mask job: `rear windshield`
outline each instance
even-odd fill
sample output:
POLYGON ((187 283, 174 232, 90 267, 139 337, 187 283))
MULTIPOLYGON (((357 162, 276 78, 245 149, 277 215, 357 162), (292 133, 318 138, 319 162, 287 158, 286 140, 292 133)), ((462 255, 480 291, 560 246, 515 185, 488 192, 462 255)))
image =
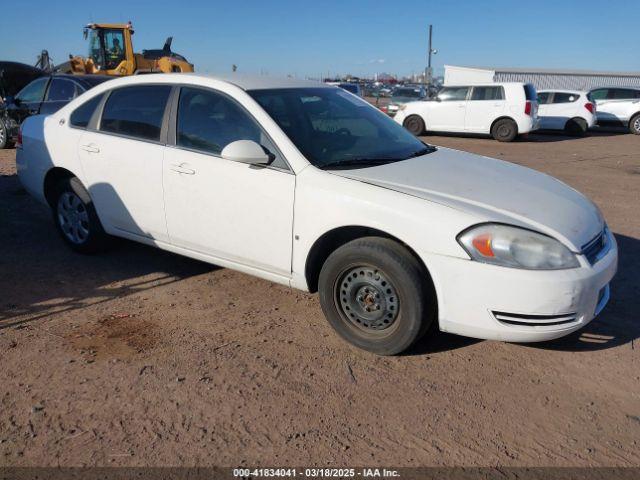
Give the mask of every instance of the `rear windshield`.
POLYGON ((525 94, 526 100, 530 101, 534 101, 537 100, 537 95, 535 87, 531 84, 525 84, 524 87, 525 94))

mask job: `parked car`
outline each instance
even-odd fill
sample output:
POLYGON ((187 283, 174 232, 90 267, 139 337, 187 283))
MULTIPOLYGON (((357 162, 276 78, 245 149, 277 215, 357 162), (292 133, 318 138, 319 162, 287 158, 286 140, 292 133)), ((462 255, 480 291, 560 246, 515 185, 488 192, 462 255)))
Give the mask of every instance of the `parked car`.
POLYGON ((589 98, 596 103, 597 111, 597 123, 600 125, 613 125, 627 127, 631 133, 640 135, 640 88, 625 88, 614 87, 610 88, 600 88, 589 91, 589 98))
POLYGON ((507 142, 514 140, 518 135, 528 133, 538 128, 537 110, 538 110, 537 94, 532 84, 514 83, 496 83, 487 85, 463 86, 446 86, 441 89, 434 101, 408 103, 400 107, 395 117, 395 121, 402 125, 415 135, 421 135, 426 132, 443 132, 489 134, 498 141, 507 142))
POLYGON ((571 333, 587 324, 605 307, 617 263, 617 245, 598 208, 580 193, 548 175, 510 163, 445 148, 426 145, 367 102, 336 87, 298 80, 263 77, 184 75, 149 75, 124 77, 99 85, 50 116, 30 116, 23 124, 17 158, 18 175, 25 189, 51 209, 57 230, 72 249, 86 254, 104 248, 110 235, 123 237, 321 295, 319 301, 329 322, 342 337, 358 347, 380 354, 399 354, 427 333, 433 321, 443 331, 475 337, 518 342, 549 340, 571 333))
POLYGON ((413 101, 418 101, 426 99, 427 93, 423 86, 417 86, 415 87, 399 87, 394 90, 391 96, 390 102, 387 106, 381 107, 381 110, 385 112, 390 116, 394 117, 400 106, 413 101))
POLYGON ((0 61, 0 149, 5 148, 9 142, 6 124, 9 123, 6 115, 5 98, 13 96, 34 79, 46 74, 43 70, 26 64, 16 62, 0 61))
POLYGON ((363 97, 362 90, 359 84, 355 83, 339 83, 338 86, 343 89, 351 93, 360 97, 363 97))
POLYGON ((32 115, 53 113, 87 90, 113 77, 98 75, 86 75, 55 74, 42 76, 33 81, 26 86, 14 97, 6 97, 6 123, 7 145, 13 144, 17 138, 19 126, 26 118, 32 115))
POLYGON ((588 129, 594 126, 596 115, 596 106, 588 97, 588 92, 568 90, 542 90, 538 92, 539 110, 538 108, 539 128, 546 130, 563 130, 568 134, 573 136, 584 135, 588 129))

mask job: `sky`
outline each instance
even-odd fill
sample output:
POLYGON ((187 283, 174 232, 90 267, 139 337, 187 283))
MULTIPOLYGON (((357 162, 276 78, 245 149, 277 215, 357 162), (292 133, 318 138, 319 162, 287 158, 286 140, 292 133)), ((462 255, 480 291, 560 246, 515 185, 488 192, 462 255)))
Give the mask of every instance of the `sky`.
POLYGON ((239 72, 277 76, 291 75, 301 78, 348 74, 366 76, 384 72, 403 76, 423 71, 426 65, 428 25, 434 25, 433 47, 439 51, 433 58, 434 73, 441 76, 444 64, 478 66, 557 68, 624 71, 640 71, 640 53, 637 40, 638 0, 604 2, 600 0, 523 2, 519 1, 372 1, 238 0, 230 1, 208 0, 156 1, 112 0, 99 2, 62 0, 26 0, 12 3, 10 11, 0 15, 0 60, 11 60, 34 64, 40 50, 47 49, 56 64, 66 61, 69 54, 86 54, 87 45, 82 36, 82 27, 88 22, 133 22, 136 33, 133 38, 135 50, 161 48, 167 36, 173 35, 173 50, 185 56, 200 72, 215 73, 229 72, 235 63, 239 72))

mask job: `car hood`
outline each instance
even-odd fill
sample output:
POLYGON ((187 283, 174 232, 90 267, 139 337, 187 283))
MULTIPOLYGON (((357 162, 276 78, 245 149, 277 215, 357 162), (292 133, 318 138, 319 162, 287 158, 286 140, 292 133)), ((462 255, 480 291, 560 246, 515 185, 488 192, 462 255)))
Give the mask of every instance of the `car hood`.
POLYGON ((479 222, 493 222, 506 223, 536 230, 556 238, 576 252, 604 229, 604 221, 598 208, 582 194, 553 177, 534 170, 503 161, 482 156, 439 147, 437 151, 420 157, 370 168, 330 171, 334 174, 386 188, 458 209, 478 217, 479 222))

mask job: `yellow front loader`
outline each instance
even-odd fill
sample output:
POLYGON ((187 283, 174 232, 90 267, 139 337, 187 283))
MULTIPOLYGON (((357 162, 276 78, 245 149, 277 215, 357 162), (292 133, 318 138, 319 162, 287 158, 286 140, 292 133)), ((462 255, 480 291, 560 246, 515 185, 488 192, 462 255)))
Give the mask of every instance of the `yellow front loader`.
POLYGON ((87 74, 98 74, 120 76, 149 73, 193 72, 195 67, 182 56, 171 51, 172 36, 168 38, 163 48, 154 50, 144 50, 140 53, 134 53, 132 41, 132 36, 134 32, 131 22, 124 24, 102 24, 92 23, 87 25, 84 30, 84 36, 89 42, 88 57, 76 56, 70 56, 70 60, 64 65, 59 67, 58 70, 66 73, 87 74))

